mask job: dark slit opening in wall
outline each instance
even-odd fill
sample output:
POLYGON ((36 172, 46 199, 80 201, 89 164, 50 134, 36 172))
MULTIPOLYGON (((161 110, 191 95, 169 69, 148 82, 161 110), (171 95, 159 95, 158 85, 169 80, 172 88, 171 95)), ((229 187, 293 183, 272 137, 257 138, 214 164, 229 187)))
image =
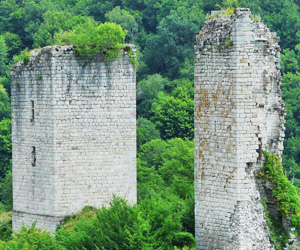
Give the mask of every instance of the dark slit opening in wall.
POLYGON ((217 121, 214 121, 214 129, 216 133, 217 131, 217 121))
POLYGON ((31 101, 31 121, 30 119, 31 123, 34 123, 35 116, 34 111, 34 101, 31 101))
POLYGON ((32 148, 32 153, 31 151, 32 157, 32 167, 35 167, 36 165, 36 149, 34 145, 32 148))
POLYGON ((262 160, 262 138, 258 138, 259 142, 259 146, 258 153, 259 155, 258 160, 262 160))

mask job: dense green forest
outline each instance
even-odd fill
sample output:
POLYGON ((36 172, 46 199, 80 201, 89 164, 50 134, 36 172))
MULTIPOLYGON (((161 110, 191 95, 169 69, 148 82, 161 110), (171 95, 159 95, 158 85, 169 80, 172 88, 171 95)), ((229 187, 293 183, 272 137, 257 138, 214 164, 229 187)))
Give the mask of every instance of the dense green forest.
MULTIPOLYGON (((99 210, 88 208, 75 218, 68 218, 55 236, 31 228, 22 230, 10 243, 0 242, 1 249, 155 249, 193 248, 195 242, 193 236, 194 232, 193 137, 194 108, 193 91, 193 38, 203 25, 209 12, 223 6, 236 6, 237 1, 230 0, 71 0, 1 0, 0 5, 0 211, 0 236, 3 241, 11 240, 12 179, 11 170, 10 67, 32 49, 55 44, 59 42, 65 31, 75 31, 83 27, 95 27, 106 22, 117 23, 127 32, 124 42, 136 44, 138 48, 139 65, 137 73, 137 125, 138 175, 138 205, 131 207, 117 197, 112 202, 111 209, 103 208, 99 210)), ((293 184, 300 188, 300 25, 300 0, 240 0, 238 6, 250 7, 253 13, 260 16, 262 20, 269 28, 280 36, 280 45, 282 49, 282 92, 287 111, 285 149, 283 159, 284 171, 293 184)))

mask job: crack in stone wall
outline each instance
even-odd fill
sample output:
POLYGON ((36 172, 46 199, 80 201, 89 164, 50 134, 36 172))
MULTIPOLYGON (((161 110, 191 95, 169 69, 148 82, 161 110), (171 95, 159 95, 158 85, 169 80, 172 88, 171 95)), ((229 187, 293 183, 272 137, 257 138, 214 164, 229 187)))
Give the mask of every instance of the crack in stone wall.
POLYGON ((262 190, 266 190, 266 185, 257 179, 258 174, 263 165, 262 149, 281 156, 283 150, 284 128, 284 105, 281 97, 280 84, 281 79, 280 70, 280 49, 278 45, 279 40, 275 33, 271 33, 263 23, 253 21, 249 9, 240 8, 231 16, 225 16, 220 14, 217 18, 209 20, 195 38, 195 185, 195 206, 196 234, 198 249, 272 249, 269 239, 269 234, 261 200, 262 190))

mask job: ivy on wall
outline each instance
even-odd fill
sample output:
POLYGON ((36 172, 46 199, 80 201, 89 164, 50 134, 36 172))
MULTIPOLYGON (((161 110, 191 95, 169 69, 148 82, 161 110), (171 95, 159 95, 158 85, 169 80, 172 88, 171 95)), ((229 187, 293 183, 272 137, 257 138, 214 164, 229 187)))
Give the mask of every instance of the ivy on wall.
POLYGON ((274 154, 270 154, 264 151, 263 153, 266 159, 264 166, 259 175, 260 178, 265 178, 269 181, 274 184, 274 188, 271 193, 276 197, 277 202, 277 206, 282 215, 291 220, 291 225, 295 227, 298 233, 300 233, 300 200, 298 195, 297 188, 293 185, 292 185, 283 172, 283 168, 282 163, 278 156, 274 154))

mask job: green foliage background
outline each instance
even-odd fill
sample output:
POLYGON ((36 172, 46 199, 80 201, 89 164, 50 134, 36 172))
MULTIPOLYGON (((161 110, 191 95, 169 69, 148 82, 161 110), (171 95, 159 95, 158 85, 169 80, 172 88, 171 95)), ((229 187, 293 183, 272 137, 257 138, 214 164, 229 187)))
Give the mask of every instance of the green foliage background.
MULTIPOLYGON (((207 0, 41 0, 1 0, 0 5, 0 203, 0 210, 7 214, 12 208, 10 102, 10 67, 19 60, 27 60, 31 49, 61 42, 65 43, 76 42, 79 49, 86 50, 82 45, 89 45, 87 53, 95 49, 93 41, 87 39, 87 32, 93 34, 96 39, 104 39, 99 27, 105 26, 105 22, 113 22, 127 30, 126 38, 117 30, 118 44, 125 42, 137 44, 139 54, 139 68, 137 74, 137 96, 138 182, 138 206, 130 207, 123 201, 115 200, 113 204, 128 216, 128 220, 117 225, 123 229, 122 242, 110 242, 114 229, 105 232, 107 244, 124 244, 137 247, 142 240, 149 249, 168 249, 181 248, 179 242, 184 242, 188 247, 193 245, 190 236, 194 234, 193 189, 193 104, 193 38, 203 25, 208 11, 218 9, 217 5, 235 6, 237 1, 207 0), (133 230, 140 230, 140 235, 133 230)), ((253 13, 260 16, 263 22, 274 32, 278 33, 282 50, 282 91, 287 110, 285 150, 283 157, 283 170, 293 184, 300 188, 300 15, 300 0, 240 0, 238 5, 242 7, 250 7, 253 13)), ((50 249, 59 243, 66 247, 85 242, 92 236, 88 234, 99 221, 84 219, 89 221, 77 225, 81 233, 62 229, 55 237, 31 228, 22 230, 5 249, 12 249, 16 246, 29 250, 33 241, 41 249, 50 249), (45 242, 44 247, 38 244, 45 242)), ((10 233, 8 225, 10 221, 0 219, 1 225, 0 238, 8 241, 10 233)), ((108 211, 104 209, 96 215, 101 214, 111 222, 116 222, 117 218, 109 218, 109 213, 114 213, 114 209, 108 211)))

